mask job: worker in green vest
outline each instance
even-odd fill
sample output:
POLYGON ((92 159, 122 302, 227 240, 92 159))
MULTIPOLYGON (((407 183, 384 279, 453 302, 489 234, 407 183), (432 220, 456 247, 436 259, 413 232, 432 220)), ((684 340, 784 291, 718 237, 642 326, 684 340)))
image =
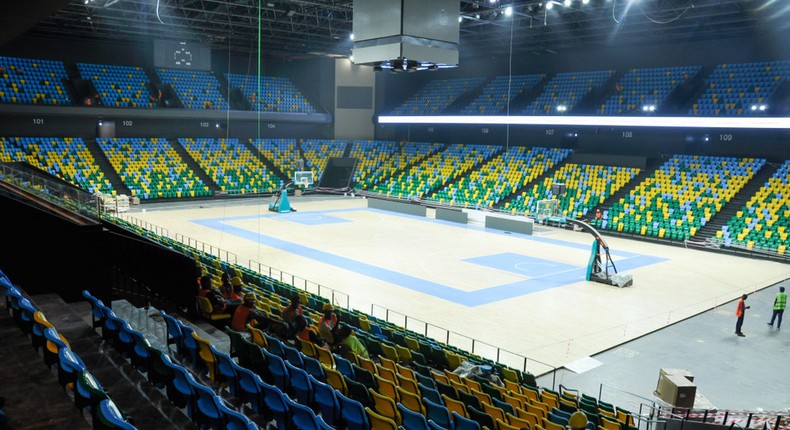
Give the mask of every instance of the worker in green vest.
POLYGON ((787 295, 785 292, 785 287, 781 286, 779 289, 779 293, 777 293, 774 303, 772 316, 770 322, 766 323, 770 326, 773 326, 774 321, 777 320, 777 330, 779 330, 781 326, 782 319, 783 313, 786 308, 787 304, 787 295))

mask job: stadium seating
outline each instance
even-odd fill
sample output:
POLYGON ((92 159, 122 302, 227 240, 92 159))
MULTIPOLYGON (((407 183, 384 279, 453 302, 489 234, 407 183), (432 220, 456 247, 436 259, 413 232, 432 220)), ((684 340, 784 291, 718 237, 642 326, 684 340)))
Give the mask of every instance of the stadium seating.
POLYGON ((0 56, 0 103, 56 105, 64 106, 72 104, 72 100, 64 86, 64 81, 69 78, 63 62, 57 61, 10 57, 0 56))
POLYGON ((369 178, 377 172, 385 161, 392 157, 399 147, 398 143, 391 141, 365 140, 354 140, 352 143, 349 156, 358 160, 354 174, 353 181, 357 184, 363 184, 367 183, 369 178))
POLYGON ((571 113, 576 105, 588 94, 595 89, 600 87, 614 75, 614 70, 599 70, 601 71, 569 72, 558 73, 547 83, 542 92, 521 114, 526 115, 553 115, 571 113))
POLYGON ((764 184, 716 234, 721 244, 728 246, 736 246, 751 250, 762 250, 785 255, 790 244, 789 232, 790 227, 790 204, 787 199, 790 194, 790 160, 783 163, 772 176, 764 184))
POLYGON ((688 114, 694 116, 743 116, 764 115, 769 107, 767 104, 774 91, 790 78, 790 60, 782 61, 768 61, 748 63, 722 64, 717 65, 713 71, 705 80, 703 93, 689 111, 688 114))
POLYGON ((324 172, 328 158, 333 157, 342 157, 345 153, 346 149, 348 145, 348 141, 344 140, 308 139, 300 140, 300 147, 306 163, 305 170, 312 170, 316 184, 319 182, 320 178, 324 172))
POLYGON ((380 182, 387 180, 395 173, 413 163, 418 163, 444 146, 440 144, 413 142, 406 142, 400 149, 395 151, 392 156, 382 162, 377 170, 373 171, 360 182, 356 185, 364 190, 382 192, 382 188, 376 189, 380 182))
POLYGON ((487 145, 450 145, 446 150, 436 153, 430 157, 404 170, 394 177, 373 187, 370 191, 376 192, 400 198, 421 198, 438 189, 493 156, 500 148, 495 146, 487 145))
POLYGON ((116 193, 109 181, 86 146, 82 138, 76 137, 0 137, 0 162, 26 162, 32 166, 51 174, 92 194, 98 192, 114 195, 116 193))
POLYGON ((707 223, 714 214, 718 213, 721 209, 765 163, 765 159, 706 156, 674 155, 648 178, 638 185, 626 196, 603 211, 601 220, 595 220, 594 224, 601 228, 634 234, 676 240, 685 240, 695 236, 696 232, 707 223))
POLYGON ((652 113, 660 109, 662 104, 675 88, 691 80, 700 70, 702 66, 676 66, 672 67, 663 67, 632 69, 628 70, 622 78, 615 84, 615 90, 611 95, 600 107, 596 112, 600 115, 616 115, 640 113, 652 113))
POLYGON ((210 189, 189 167, 168 141, 163 138, 101 138, 96 141, 113 166, 130 190, 132 195, 144 199, 174 198, 204 196, 212 195, 210 189))
POLYGON ((239 88, 243 93, 255 110, 267 112, 314 113, 316 110, 289 78, 282 77, 246 75, 242 74, 226 73, 225 75, 230 85, 239 88))
POLYGON ((258 150, 262 156, 271 162, 273 166, 286 174, 290 174, 297 170, 297 161, 302 159, 297 143, 295 139, 254 139, 250 141, 252 146, 258 150))
POLYGON ((481 94, 473 101, 463 108, 461 113, 465 115, 491 115, 500 114, 506 111, 508 107, 508 103, 525 92, 532 90, 546 75, 540 74, 529 74, 527 75, 497 76, 484 86, 481 94))
POLYGON ((456 100, 464 94, 475 90, 485 81, 485 77, 474 77, 472 78, 463 78, 436 80, 431 80, 410 97, 397 107, 390 112, 391 115, 431 115, 440 114, 456 100))
POLYGON ((182 138, 177 141, 186 149, 189 154, 219 187, 221 191, 230 194, 270 193, 283 187, 283 180, 272 173, 257 157, 254 153, 236 139, 190 138, 182 138))
POLYGON ((589 210, 605 202, 607 198, 624 186, 635 176, 639 173, 641 169, 615 166, 585 165, 571 163, 563 166, 550 177, 545 178, 542 182, 534 185, 530 191, 523 195, 519 196, 510 204, 509 208, 518 212, 534 213, 538 211, 537 202, 544 199, 555 199, 559 201, 558 208, 563 216, 574 219, 580 219, 586 217, 589 210), (553 195, 552 184, 565 184, 567 190, 561 195, 553 195))
POLYGON ((208 71, 201 71, 157 68, 156 71, 163 84, 172 86, 186 109, 223 110, 227 110, 228 106, 227 101, 220 90, 221 84, 214 75, 208 71))
MULTIPOLYGON (((452 205, 488 208, 498 206, 502 199, 512 194, 568 156, 571 151, 567 149, 548 149, 540 147, 529 148, 520 146, 510 148, 494 157, 478 169, 430 195, 430 200, 437 200, 441 203, 447 203, 452 205)), ((511 210, 509 203, 503 210, 511 210)))
POLYGON ((76 64, 83 79, 92 81, 103 106, 112 107, 137 108, 156 108, 158 99, 152 97, 148 87, 150 81, 145 71, 140 66, 126 66, 86 63, 80 62, 76 64))

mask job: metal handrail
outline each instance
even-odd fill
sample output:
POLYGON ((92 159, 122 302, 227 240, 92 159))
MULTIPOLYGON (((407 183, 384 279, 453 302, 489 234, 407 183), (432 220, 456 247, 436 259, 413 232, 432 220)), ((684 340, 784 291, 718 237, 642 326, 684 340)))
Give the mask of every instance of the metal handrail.
POLYGON ((496 362, 538 376, 552 375, 552 389, 555 389, 557 367, 539 360, 527 357, 479 340, 418 319, 376 304, 372 304, 370 315, 375 317, 377 307, 384 312, 383 320, 398 325, 408 330, 419 333, 437 340, 443 339, 443 343, 461 348, 471 353, 496 362), (532 362, 549 369, 543 372, 531 372, 529 366, 532 362), (409 326, 410 321, 421 324, 422 331, 409 326), (469 339, 468 346, 458 342, 457 338, 469 339), (431 334, 431 329, 443 333, 443 337, 431 334), (502 357, 506 354, 510 356, 515 360, 507 360, 502 357), (484 350, 485 345, 492 348, 484 350), (393 316, 402 318, 396 320, 393 316))

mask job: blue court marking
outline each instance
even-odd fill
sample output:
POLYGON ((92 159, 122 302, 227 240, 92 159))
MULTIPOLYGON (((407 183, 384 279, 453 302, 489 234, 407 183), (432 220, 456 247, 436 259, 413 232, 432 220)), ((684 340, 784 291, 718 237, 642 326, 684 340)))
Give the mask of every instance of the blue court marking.
POLYGON ((476 264, 533 278, 536 277, 546 276, 569 271, 580 267, 534 257, 512 253, 500 253, 461 260, 463 261, 476 264))
POLYGON ((278 214, 281 216, 275 216, 279 219, 286 221, 293 222, 305 225, 321 225, 352 222, 349 220, 340 218, 321 213, 311 212, 297 212, 299 213, 278 214))
MULTIPOLYGON (((284 251, 358 273, 376 279, 462 305, 473 307, 508 299, 548 289, 559 287, 584 280, 587 268, 569 266, 568 270, 555 272, 536 276, 517 282, 489 287, 473 291, 466 291, 348 258, 245 229, 229 225, 230 221, 272 216, 292 216, 292 214, 272 214, 206 219, 190 220, 194 223, 284 251)), ((617 251, 623 258, 615 260, 617 269, 620 272, 658 263, 667 259, 622 251, 617 251)), ((590 246, 548 238, 516 234, 512 237, 578 249, 590 250, 590 246)), ((381 213, 403 216, 423 221, 447 223, 458 228, 477 228, 488 232, 506 234, 496 230, 400 214, 382 210, 381 213)), ((380 210, 363 208, 304 212, 318 215, 351 211, 380 210)))

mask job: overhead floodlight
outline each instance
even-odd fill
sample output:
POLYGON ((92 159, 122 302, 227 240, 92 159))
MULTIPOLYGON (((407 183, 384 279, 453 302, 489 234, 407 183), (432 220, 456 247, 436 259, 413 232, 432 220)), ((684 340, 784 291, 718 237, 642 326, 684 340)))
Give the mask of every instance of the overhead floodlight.
POLYGON ((565 105, 558 105, 556 108, 557 111, 560 112, 566 112, 567 110, 567 106, 565 105))
POLYGON ((587 5, 585 4, 589 4, 589 1, 591 0, 582 0, 582 4, 587 5))
POLYGON ((461 15, 459 15, 458 20, 459 23, 463 22, 463 16, 461 15))
POLYGON ((553 9, 553 5, 554 6, 552 1, 548 1, 546 4, 545 8, 548 10, 549 10, 553 9))
POLYGON ((350 33, 349 38, 350 40, 354 40, 354 33, 350 33))
POLYGON ((571 0, 564 0, 564 6, 569 7, 571 6, 572 2, 571 0))
POLYGON ((513 10, 512 6, 507 6, 504 11, 505 16, 512 16, 513 12, 513 10))

